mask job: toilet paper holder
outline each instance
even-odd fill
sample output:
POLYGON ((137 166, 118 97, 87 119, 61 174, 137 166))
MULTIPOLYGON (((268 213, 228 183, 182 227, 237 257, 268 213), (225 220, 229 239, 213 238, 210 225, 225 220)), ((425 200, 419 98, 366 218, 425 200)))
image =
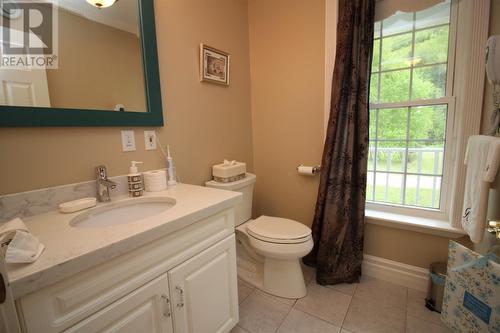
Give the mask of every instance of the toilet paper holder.
POLYGON ((299 174, 306 175, 310 175, 312 176, 317 174, 321 171, 321 167, 320 165, 312 166, 308 166, 301 164, 297 166, 296 169, 299 174))

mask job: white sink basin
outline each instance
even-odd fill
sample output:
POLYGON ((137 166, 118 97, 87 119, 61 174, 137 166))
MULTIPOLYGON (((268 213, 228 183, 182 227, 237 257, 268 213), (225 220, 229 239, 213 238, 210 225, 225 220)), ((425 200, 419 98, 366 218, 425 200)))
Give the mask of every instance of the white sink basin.
POLYGON ((161 214, 175 205, 176 199, 165 197, 141 197, 122 200, 110 204, 85 211, 76 216, 70 221, 70 225, 77 228, 94 228, 107 227, 132 223, 161 214))

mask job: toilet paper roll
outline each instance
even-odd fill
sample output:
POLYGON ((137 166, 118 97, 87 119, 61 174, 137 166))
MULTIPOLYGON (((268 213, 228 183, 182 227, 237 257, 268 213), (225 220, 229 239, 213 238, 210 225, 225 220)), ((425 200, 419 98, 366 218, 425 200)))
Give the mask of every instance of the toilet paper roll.
POLYGON ((160 185, 165 183, 165 178, 160 178, 162 179, 156 179, 152 180, 150 179, 146 179, 145 182, 146 183, 150 185, 160 185))
POLYGON ((153 171, 145 172, 143 174, 144 179, 150 179, 152 180, 159 179, 162 177, 166 179, 166 175, 167 175, 165 170, 157 170, 153 171))
POLYGON ((297 167, 297 170, 299 174, 304 175, 310 176, 314 176, 316 172, 316 167, 311 166, 307 166, 301 165, 297 167))
POLYGON ((167 182, 166 171, 162 170, 159 170, 155 171, 147 172, 143 173, 145 190, 149 192, 153 192, 162 191, 167 189, 167 182))
POLYGON ((149 192, 153 192, 162 191, 167 189, 167 185, 166 180, 165 181, 163 184, 153 185, 146 183, 145 184, 145 190, 149 192))

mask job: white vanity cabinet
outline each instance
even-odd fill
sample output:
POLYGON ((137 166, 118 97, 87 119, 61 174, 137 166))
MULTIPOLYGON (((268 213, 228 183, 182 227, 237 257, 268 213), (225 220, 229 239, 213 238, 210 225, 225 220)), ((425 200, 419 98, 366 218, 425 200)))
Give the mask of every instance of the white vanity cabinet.
POLYGON ((232 208, 199 221, 92 268, 26 295, 16 301, 22 331, 29 333, 75 332, 82 333, 100 332, 151 333, 161 332, 190 333, 216 333, 229 332, 238 320, 236 261, 234 229, 234 214, 232 208))

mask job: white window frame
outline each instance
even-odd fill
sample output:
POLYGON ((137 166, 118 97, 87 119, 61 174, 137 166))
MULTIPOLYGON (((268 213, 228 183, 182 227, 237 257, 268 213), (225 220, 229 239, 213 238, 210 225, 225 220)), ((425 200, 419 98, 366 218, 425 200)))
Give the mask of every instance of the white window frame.
POLYGON ((490 0, 460 0, 457 30, 457 48, 461 51, 456 53, 455 60, 456 68, 454 82, 454 90, 456 98, 455 108, 456 113, 453 132, 454 138, 452 189, 450 195, 451 208, 448 220, 452 227, 461 229, 461 216, 465 187, 466 169, 464 161, 468 138, 472 135, 479 134, 483 107, 483 100, 485 76, 485 57, 490 17, 490 10, 491 4, 490 0))
MULTIPOLYGON (((414 216, 424 218, 439 220, 446 220, 449 215, 450 207, 450 199, 449 201, 452 179, 452 170, 451 166, 452 162, 453 140, 453 126, 455 119, 455 107, 454 84, 456 44, 456 39, 458 15, 458 0, 452 0, 450 7, 449 37, 446 85, 446 91, 444 97, 434 99, 416 100, 406 102, 390 103, 376 103, 370 104, 370 109, 405 108, 415 106, 426 106, 447 104, 448 108, 447 111, 445 137, 445 148, 443 162, 443 173, 441 181, 440 200, 440 209, 408 206, 389 203, 366 201, 366 208, 372 210, 396 214, 414 216)), ((410 78, 410 92, 411 90, 412 81, 410 78)), ((377 83, 380 89, 380 78, 377 83)), ((425 30, 423 29, 417 29, 413 31, 425 30)), ((382 40, 379 46, 382 47, 382 40)), ((413 42, 412 48, 415 46, 413 42)))
MULTIPOLYGON (((443 206, 443 212, 436 215, 435 211, 428 213, 425 208, 418 208, 423 217, 416 217, 412 214, 418 209, 411 209, 411 215, 406 208, 401 211, 400 207, 368 203, 365 212, 367 223, 449 237, 461 237, 464 233, 460 225, 460 220, 464 194, 465 182, 465 170, 464 159, 468 136, 479 134, 481 119, 485 75, 484 64, 486 39, 487 41, 490 18, 490 0, 454 0, 454 9, 459 11, 455 19, 454 32, 456 36, 455 48, 462 51, 449 56, 454 62, 453 93, 453 102, 450 106, 449 115, 453 117, 453 121, 447 121, 446 136, 451 131, 452 144, 448 146, 445 159, 449 169, 443 176, 449 177, 446 193, 442 193, 443 206)), ((331 82, 334 66, 332 59, 335 54, 335 27, 338 21, 337 16, 338 0, 326 0, 326 21, 335 23, 325 25, 325 87, 324 132, 326 136, 330 110, 331 82)))
POLYGON ((446 147, 445 164, 447 168, 442 176, 446 178, 447 183, 442 190, 442 209, 437 215, 434 210, 430 212, 423 208, 413 209, 404 208, 380 204, 372 204, 367 202, 366 216, 369 223, 449 237, 459 237, 464 234, 461 224, 461 214, 464 194, 466 169, 464 163, 465 152, 469 136, 479 134, 482 113, 485 73, 484 64, 486 39, 487 41, 490 18, 490 0, 454 0, 454 20, 455 50, 461 50, 448 55, 454 62, 453 91, 449 119, 446 131, 447 139, 451 138, 452 143, 446 147))

